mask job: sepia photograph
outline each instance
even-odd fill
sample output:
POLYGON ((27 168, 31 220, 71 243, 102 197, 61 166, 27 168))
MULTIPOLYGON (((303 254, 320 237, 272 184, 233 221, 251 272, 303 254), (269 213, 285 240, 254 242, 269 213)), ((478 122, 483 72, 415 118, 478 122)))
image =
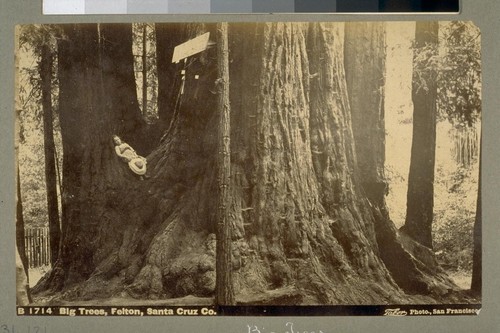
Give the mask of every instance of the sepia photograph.
POLYGON ((16 295, 18 315, 103 316, 234 315, 386 315, 478 315, 482 299, 481 174, 481 32, 471 21, 433 21, 391 22, 141 23, 18 24, 15 39, 15 90, 17 194, 16 219, 16 295))

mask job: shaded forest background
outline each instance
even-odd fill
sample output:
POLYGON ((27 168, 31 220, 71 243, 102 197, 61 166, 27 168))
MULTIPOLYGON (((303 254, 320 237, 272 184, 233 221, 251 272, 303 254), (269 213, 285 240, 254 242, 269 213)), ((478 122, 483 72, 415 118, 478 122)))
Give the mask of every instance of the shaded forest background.
MULTIPOLYGON (((436 159, 434 189, 433 251, 438 262, 454 279, 455 283, 464 289, 469 288, 473 261, 473 229, 476 216, 477 190, 478 186, 480 121, 477 116, 481 105, 469 105, 470 101, 478 103, 480 91, 480 81, 456 83, 462 79, 479 78, 480 74, 479 32, 473 25, 466 23, 441 23, 439 27, 439 53, 425 59, 427 68, 439 69, 441 83, 436 104, 438 109, 437 118, 436 159), (454 90, 454 87, 467 87, 467 92, 454 90), (469 96, 465 101, 463 96, 469 96)), ((18 58, 19 81, 18 110, 19 138, 18 157, 24 226, 48 226, 47 193, 45 170, 44 131, 42 110, 43 90, 43 81, 40 75, 41 57, 44 45, 49 47, 54 69, 50 77, 50 91, 54 131, 57 202, 59 214, 62 210, 61 188, 64 153, 63 153, 59 112, 57 63, 56 50, 58 27, 44 26, 27 26, 22 28, 18 58)), ((385 83, 383 100, 385 113, 385 174, 388 186, 385 193, 389 216, 397 228, 404 225, 406 214, 406 202, 413 122, 412 83, 417 54, 414 47, 415 23, 387 23, 385 29, 385 83)), ((162 100, 158 87, 170 69, 162 67, 169 63, 157 49, 171 47, 196 34, 198 27, 190 27, 186 33, 180 25, 133 24, 130 45, 133 56, 136 102, 143 123, 157 142, 171 127, 171 117, 160 112, 162 103, 174 110, 176 95, 162 100), (170 36, 160 41, 157 36, 170 36)), ((277 261, 271 269, 284 277, 271 277, 279 286, 286 285, 291 272, 277 261)), ((178 89, 178 82, 172 81, 166 83, 174 93, 178 89)), ((147 155, 148 150, 129 142, 147 155)), ((32 273, 31 283, 39 277, 32 273)), ((256 57, 261 52, 257 46, 256 57)), ((238 82, 231 88, 238 89, 238 82)), ((50 267, 40 269, 49 271, 50 267)))

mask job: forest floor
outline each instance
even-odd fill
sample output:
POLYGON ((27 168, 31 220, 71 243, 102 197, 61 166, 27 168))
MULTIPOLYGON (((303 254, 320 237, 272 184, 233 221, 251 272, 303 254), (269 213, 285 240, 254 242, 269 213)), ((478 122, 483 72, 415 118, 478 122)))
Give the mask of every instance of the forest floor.
MULTIPOLYGON (((33 295, 33 305, 45 306, 49 305, 68 306, 93 306, 97 305, 102 306, 209 306, 213 305, 213 297, 199 297, 190 295, 185 297, 168 299, 137 299, 133 298, 128 295, 121 295, 116 297, 90 300, 61 300, 56 293, 52 295, 33 295)), ((237 300, 238 304, 245 305, 257 305, 268 304, 274 300, 284 304, 296 304, 297 299, 294 288, 287 287, 269 291, 259 294, 246 294, 238 295, 237 300)), ((471 272, 461 271, 448 272, 449 276, 458 287, 465 293, 469 290, 471 281, 471 272)), ((50 270, 50 266, 42 266, 35 268, 29 268, 29 277, 30 285, 33 286, 50 270)), ((303 304, 304 300, 298 302, 303 304)))

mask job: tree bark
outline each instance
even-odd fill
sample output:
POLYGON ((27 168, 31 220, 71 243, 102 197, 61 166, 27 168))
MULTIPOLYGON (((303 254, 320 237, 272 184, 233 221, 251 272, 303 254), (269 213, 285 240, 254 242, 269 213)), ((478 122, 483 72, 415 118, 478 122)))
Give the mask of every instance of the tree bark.
POLYGON ((57 180, 56 169, 54 135, 53 131, 52 84, 53 54, 50 45, 44 44, 41 50, 41 57, 39 69, 40 72, 42 91, 43 126, 44 138, 45 177, 47 198, 47 210, 49 222, 50 252, 50 259, 51 265, 54 265, 58 259, 61 235, 58 198, 57 191, 57 180))
POLYGON ((476 215, 473 234, 474 236, 473 262, 472 273, 471 291, 476 294, 480 296, 482 292, 482 202, 481 198, 482 184, 482 173, 481 169, 482 163, 482 140, 481 138, 479 158, 480 159, 479 172, 479 177, 478 194, 476 210, 476 215))
POLYGON ((111 64, 101 63, 99 56, 99 38, 97 25, 91 24, 62 26, 66 37, 58 41, 59 104, 61 132, 63 146, 62 241, 61 256, 48 278, 50 288, 59 290, 66 286, 87 279, 96 267, 95 254, 95 243, 99 236, 99 222, 101 218, 106 219, 106 207, 113 198, 109 196, 123 178, 133 179, 126 167, 120 163, 114 153, 112 137, 118 127, 116 123, 117 119, 132 119, 124 115, 124 108, 111 108, 110 101, 118 99, 109 95, 123 93, 121 87, 115 86, 114 90, 107 92, 108 98, 104 104, 104 87, 103 72, 109 71, 111 64), (111 191, 105 196, 106 190, 111 191))
POLYGON ((16 259, 15 257, 16 265, 16 305, 20 306, 24 306, 28 305, 32 302, 30 294, 28 276, 29 276, 26 270, 26 266, 23 262, 21 258, 17 241, 16 242, 16 259))
POLYGON ((345 57, 346 79, 352 118, 353 133, 356 145, 356 153, 361 183, 368 198, 372 203, 380 207, 385 207, 385 196, 387 189, 387 184, 384 171, 385 155, 385 117, 384 106, 385 84, 385 60, 386 56, 385 27, 384 23, 354 22, 347 22, 345 28, 345 57))
POLYGON ((219 205, 217 219, 216 276, 216 304, 221 305, 234 305, 234 292, 232 272, 232 236, 230 218, 230 183, 231 165, 230 156, 231 152, 230 145, 230 115, 229 86, 228 31, 227 23, 219 23, 217 27, 218 57, 218 77, 217 81, 219 98, 218 102, 219 106, 219 112, 218 149, 219 151, 217 164, 219 187, 219 205))
POLYGON ((437 72, 433 57, 437 56, 438 32, 438 22, 417 22, 416 27, 414 64, 412 98, 414 106, 413 119, 413 139, 412 143, 410 168, 408 180, 407 211, 405 223, 401 230, 418 242, 427 247, 432 249, 432 232, 434 193, 434 177, 436 133, 437 72))
POLYGON ((16 243, 20 258, 22 262, 22 265, 26 275, 28 276, 28 271, 29 265, 28 260, 26 255, 25 242, 25 231, 24 226, 25 228, 23 213, 22 199, 21 192, 21 184, 20 179, 19 166, 17 166, 17 191, 16 214, 16 243))

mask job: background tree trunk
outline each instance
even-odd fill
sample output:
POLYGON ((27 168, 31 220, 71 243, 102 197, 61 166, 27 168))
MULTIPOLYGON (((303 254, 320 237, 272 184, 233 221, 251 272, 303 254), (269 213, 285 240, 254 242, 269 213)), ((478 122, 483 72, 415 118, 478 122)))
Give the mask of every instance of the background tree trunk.
POLYGON ((436 128, 437 74, 435 59, 437 55, 438 37, 438 22, 416 22, 415 47, 412 98, 414 106, 413 119, 413 136, 409 177, 408 178, 407 213, 405 223, 401 230, 423 245, 432 248, 432 231, 434 196, 434 172, 435 162, 436 128))
POLYGON ((21 192, 21 184, 20 179, 19 166, 17 166, 17 190, 16 213, 16 243, 19 254, 25 274, 28 276, 28 270, 29 266, 28 261, 26 254, 25 243, 25 231, 24 226, 25 228, 23 213, 22 199, 21 192))
POLYGON ((142 63, 142 108, 143 116, 147 115, 147 106, 148 92, 147 94, 148 85, 147 72, 148 74, 147 65, 147 26, 146 22, 142 27, 142 53, 141 57, 142 63))
POLYGON ((57 188, 57 182, 53 126, 52 89, 52 84, 53 54, 50 45, 44 44, 41 50, 41 57, 39 69, 41 79, 42 93, 43 124, 44 142, 45 172, 45 177, 47 197, 47 208, 49 228, 50 244, 50 251, 51 265, 54 265, 58 258, 59 252, 61 234, 57 188))
MULTIPOLYGON (((480 159, 479 172, 479 179, 478 194, 476 210, 476 216, 474 226, 474 238, 473 261, 471 291, 477 295, 481 295, 482 289, 482 203, 481 199, 482 179, 482 173, 481 169, 482 163, 482 148, 480 148, 479 159, 480 159)), ((479 146, 482 147, 482 138, 479 146)))

